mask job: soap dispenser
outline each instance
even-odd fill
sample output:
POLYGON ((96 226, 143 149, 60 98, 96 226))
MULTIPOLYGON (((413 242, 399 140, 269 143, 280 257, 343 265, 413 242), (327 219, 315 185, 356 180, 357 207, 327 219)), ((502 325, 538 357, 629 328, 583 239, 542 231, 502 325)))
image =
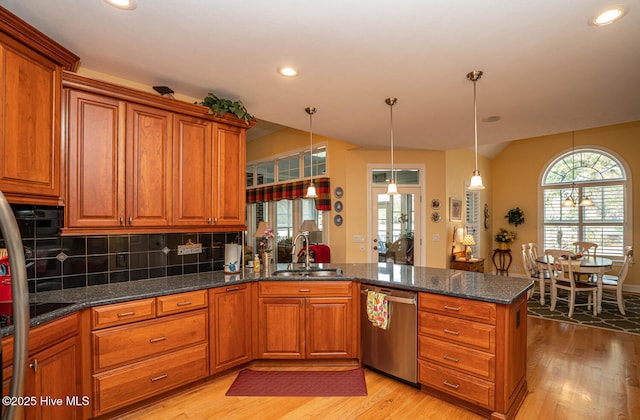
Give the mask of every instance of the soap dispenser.
POLYGON ((255 273, 260 273, 260 262, 259 255, 255 253, 253 266, 254 272, 255 273))

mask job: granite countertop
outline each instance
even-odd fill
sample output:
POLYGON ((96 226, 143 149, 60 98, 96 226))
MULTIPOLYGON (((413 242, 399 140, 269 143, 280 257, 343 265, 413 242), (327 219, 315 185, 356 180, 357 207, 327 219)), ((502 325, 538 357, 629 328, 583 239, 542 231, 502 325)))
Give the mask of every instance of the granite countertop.
MULTIPOLYGON (((502 304, 510 304, 533 286, 533 279, 509 277, 455 270, 379 263, 381 264, 317 264, 318 268, 342 269, 343 275, 339 277, 322 277, 312 278, 257 274, 247 269, 238 274, 226 274, 221 271, 151 279, 37 293, 30 296, 30 303, 69 303, 70 305, 32 318, 30 325, 35 326, 77 311, 84 308, 145 298, 225 286, 263 280, 294 281, 323 281, 352 280, 385 287, 446 295, 502 304)), ((2 328, 2 336, 13 334, 13 326, 2 328)), ((287 268, 287 264, 280 264, 273 270, 283 270, 287 268)))

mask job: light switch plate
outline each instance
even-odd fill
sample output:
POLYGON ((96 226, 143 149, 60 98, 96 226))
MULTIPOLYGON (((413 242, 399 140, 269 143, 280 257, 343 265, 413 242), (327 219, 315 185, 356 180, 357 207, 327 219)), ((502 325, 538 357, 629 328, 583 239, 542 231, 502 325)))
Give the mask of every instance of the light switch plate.
POLYGON ((365 236, 363 235, 353 235, 352 240, 353 243, 364 243, 365 241, 365 236))

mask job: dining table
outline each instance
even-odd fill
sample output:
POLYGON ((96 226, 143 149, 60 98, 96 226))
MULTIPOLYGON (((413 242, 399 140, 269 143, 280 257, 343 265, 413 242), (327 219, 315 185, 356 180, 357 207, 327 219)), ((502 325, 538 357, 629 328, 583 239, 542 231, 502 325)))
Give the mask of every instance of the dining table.
MULTIPOLYGON (((602 282, 603 276, 606 272, 611 270, 613 266, 613 260, 604 257, 590 256, 585 256, 571 261, 577 265, 579 261, 579 266, 578 270, 574 269, 574 271, 578 271, 582 274, 595 274, 597 278, 597 313, 601 313, 602 309, 602 282)), ((548 270, 546 255, 541 255, 536 258, 535 262, 538 268, 539 276, 540 298, 540 303, 544 305, 545 301, 544 295, 545 289, 545 285, 544 270, 548 270)))

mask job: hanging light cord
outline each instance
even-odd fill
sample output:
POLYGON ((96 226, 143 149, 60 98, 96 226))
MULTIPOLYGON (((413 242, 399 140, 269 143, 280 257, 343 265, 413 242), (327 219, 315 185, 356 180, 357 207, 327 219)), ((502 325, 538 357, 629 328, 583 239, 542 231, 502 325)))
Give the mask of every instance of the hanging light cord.
POLYGON ((391 179, 395 184, 394 161, 394 146, 393 123, 393 107, 397 102, 397 98, 388 98, 384 101, 390 106, 390 130, 391 162, 391 179))
POLYGON ((316 111, 316 108, 310 107, 308 107, 304 109, 309 115, 310 121, 309 126, 310 124, 310 181, 312 185, 313 183, 313 128, 312 123, 313 119, 313 115, 316 111))
POLYGON ((473 82, 474 90, 474 138, 475 160, 475 174, 479 173, 478 172, 478 155, 477 151, 478 147, 478 135, 477 114, 477 110, 476 91, 477 87, 476 87, 479 76, 478 78, 474 78, 473 82))

